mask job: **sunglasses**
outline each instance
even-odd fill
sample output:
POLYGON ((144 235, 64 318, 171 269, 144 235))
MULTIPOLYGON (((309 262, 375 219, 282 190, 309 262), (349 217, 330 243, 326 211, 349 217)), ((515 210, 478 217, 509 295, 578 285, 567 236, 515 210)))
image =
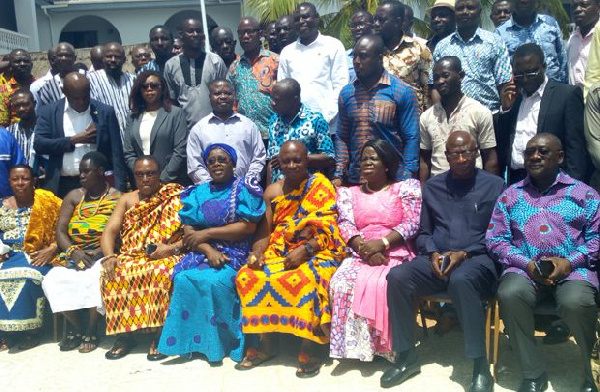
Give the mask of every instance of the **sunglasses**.
POLYGON ((534 72, 522 73, 518 74, 514 74, 514 79, 517 80, 523 79, 526 78, 533 78, 538 76, 542 71, 540 68, 538 71, 534 72))
POLYGON ((156 90, 162 87, 160 83, 144 83, 141 85, 144 90, 150 89, 152 90, 156 90))
POLYGON ((542 158, 547 158, 552 152, 557 151, 551 149, 545 148, 541 147, 543 148, 528 148, 524 150, 523 154, 525 158, 529 158, 533 157, 536 153, 542 158))
POLYGON ((207 160, 208 165, 211 166, 216 164, 217 163, 222 164, 226 164, 230 162, 229 158, 221 156, 217 156, 219 157, 212 157, 207 160))

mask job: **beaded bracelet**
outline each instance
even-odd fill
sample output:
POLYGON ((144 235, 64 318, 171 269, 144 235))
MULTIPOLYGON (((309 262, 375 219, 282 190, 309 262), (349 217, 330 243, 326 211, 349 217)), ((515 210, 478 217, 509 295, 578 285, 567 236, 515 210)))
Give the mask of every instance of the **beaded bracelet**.
POLYGON ((66 250, 65 255, 68 258, 70 258, 75 250, 81 250, 81 248, 79 246, 73 245, 66 250))

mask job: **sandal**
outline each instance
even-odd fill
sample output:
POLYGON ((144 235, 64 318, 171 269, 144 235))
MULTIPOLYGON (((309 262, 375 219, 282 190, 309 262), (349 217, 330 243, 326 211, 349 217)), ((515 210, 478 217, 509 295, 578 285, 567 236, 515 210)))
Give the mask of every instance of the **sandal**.
POLYGON ((71 351, 79 347, 82 337, 79 333, 75 334, 73 331, 69 331, 67 334, 66 338, 60 344, 60 351, 64 352, 69 351, 71 351))
POLYGON ((150 361, 158 361, 167 358, 167 355, 162 354, 158 352, 157 348, 158 344, 158 340, 154 338, 151 342, 149 351, 155 350, 157 352, 154 354, 148 353, 147 356, 147 360, 150 361))
POLYGON ((299 378, 311 378, 316 376, 320 373, 320 369, 322 364, 318 362, 311 362, 309 355, 305 352, 300 352, 298 359, 299 365, 295 375, 299 378))
POLYGON ((98 347, 97 336, 83 336, 82 339, 81 343, 78 349, 79 354, 80 353, 89 353, 93 351, 98 347))
POLYGON ((244 371, 252 369, 262 364, 275 358, 277 354, 273 354, 260 351, 255 348, 248 348, 246 355, 242 361, 234 366, 236 370, 244 371))
POLYGON ((136 345, 135 341, 129 337, 119 337, 109 351, 106 352, 105 358, 111 360, 117 360, 122 358, 128 354, 136 345))
POLYGON ((9 350, 11 345, 12 345, 7 338, 0 338, 0 352, 9 350))
POLYGON ((23 351, 28 350, 35 347, 39 345, 40 342, 37 336, 29 334, 26 334, 24 338, 17 346, 18 351, 23 351))

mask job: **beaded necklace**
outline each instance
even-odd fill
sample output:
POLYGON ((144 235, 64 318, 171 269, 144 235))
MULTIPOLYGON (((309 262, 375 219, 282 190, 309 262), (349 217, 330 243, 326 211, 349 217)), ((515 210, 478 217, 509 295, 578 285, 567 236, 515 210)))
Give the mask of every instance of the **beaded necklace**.
MULTIPOLYGON (((98 200, 95 211, 89 217, 95 216, 98 212, 103 200, 108 194, 110 189, 110 185, 106 182, 106 189, 104 193, 98 198, 95 198, 90 195, 89 196, 92 201, 98 200)), ((82 205, 85 199, 85 196, 89 194, 85 190, 84 192, 78 206, 78 216, 79 218, 83 218, 82 209, 82 205)))

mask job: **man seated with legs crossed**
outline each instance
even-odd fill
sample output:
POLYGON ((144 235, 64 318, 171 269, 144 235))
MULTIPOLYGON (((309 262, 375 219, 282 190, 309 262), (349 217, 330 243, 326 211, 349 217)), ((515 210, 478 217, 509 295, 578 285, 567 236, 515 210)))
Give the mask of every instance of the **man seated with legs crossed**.
POLYGON ((598 193, 588 186, 566 174, 560 167, 565 159, 561 141, 550 133, 539 133, 527 142, 523 155, 527 175, 525 179, 511 186, 502 194, 495 207, 486 237, 487 247, 505 268, 498 290, 501 314, 509 332, 510 342, 520 361, 523 380, 518 392, 535 392, 547 390, 548 382, 543 361, 536 347, 533 311, 536 304, 545 297, 554 296, 557 304, 558 315, 566 322, 580 349, 584 372, 583 392, 597 392, 592 376, 590 358, 595 338, 595 328, 597 316, 596 299, 598 284, 596 268, 600 238, 599 234, 600 216, 598 212, 600 201, 598 193))
POLYGON ((423 188, 420 230, 417 240, 418 256, 411 261, 392 268, 387 277, 387 294, 392 330, 392 346, 397 355, 394 365, 381 376, 381 387, 388 388, 399 384, 421 371, 415 348, 415 304, 418 297, 447 291, 454 305, 464 332, 466 356, 474 360, 473 382, 470 387, 469 392, 492 391, 494 385, 486 357, 484 312, 481 299, 494 296, 497 279, 496 265, 487 254, 485 246, 485 233, 497 198, 504 189, 504 184, 501 178, 477 168, 476 161, 479 154, 477 143, 470 133, 463 131, 456 131, 451 133, 446 145, 446 156, 451 170, 429 179, 423 188))

